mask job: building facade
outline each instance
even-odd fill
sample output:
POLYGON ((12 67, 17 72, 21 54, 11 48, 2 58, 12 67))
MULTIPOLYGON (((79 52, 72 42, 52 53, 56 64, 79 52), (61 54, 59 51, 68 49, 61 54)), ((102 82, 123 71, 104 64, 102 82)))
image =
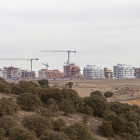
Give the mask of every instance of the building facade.
MULTIPOLYGON (((79 66, 77 66, 73 63, 71 64, 70 65, 70 78, 80 78, 81 76, 80 71, 81 71, 79 66)), ((63 73, 65 78, 68 78, 68 70, 69 66, 68 65, 64 65, 63 68, 63 73)))
POLYGON ((104 69, 103 69, 100 67, 93 65, 87 65, 85 68, 84 66, 83 73, 84 78, 89 79, 105 79, 104 74, 104 69))
POLYGON ((131 66, 123 64, 118 64, 115 66, 113 66, 113 72, 114 78, 135 78, 134 73, 134 68, 131 66))
MULTIPOLYGON (((29 70, 21 70, 21 78, 29 78, 30 80, 31 76, 31 71, 29 70)), ((35 79, 35 71, 32 71, 32 78, 35 79)))
POLYGON ((109 79, 113 78, 113 71, 107 68, 104 68, 104 77, 107 79, 109 79))
POLYGON ((63 79, 64 76, 63 75, 59 70, 52 70, 42 69, 38 71, 38 75, 39 79, 63 79))
POLYGON ((135 72, 134 75, 136 78, 140 78, 140 68, 134 68, 135 72))

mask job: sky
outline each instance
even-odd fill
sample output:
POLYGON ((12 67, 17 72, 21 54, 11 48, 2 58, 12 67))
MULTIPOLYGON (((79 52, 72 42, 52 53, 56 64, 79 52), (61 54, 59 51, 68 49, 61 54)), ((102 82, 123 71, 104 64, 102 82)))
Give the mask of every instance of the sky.
MULTIPOLYGON (((40 52, 44 50, 56 50, 68 51, 66 50, 76 51, 76 53, 70 53, 70 61, 81 67, 81 74, 85 65, 94 65, 113 69, 113 66, 119 63, 133 66, 134 67, 140 67, 140 30, 140 1, 138 0, 65 0, 0 0, 0 58, 39 58, 39 61, 33 60, 33 68, 36 72, 40 69, 44 69, 46 67, 41 63, 49 63, 49 70, 58 69, 63 72, 63 65, 68 59, 68 52, 40 52)), ((24 69, 30 69, 30 61, 14 60, 0 60, 0 68, 10 66, 18 67, 24 69)))

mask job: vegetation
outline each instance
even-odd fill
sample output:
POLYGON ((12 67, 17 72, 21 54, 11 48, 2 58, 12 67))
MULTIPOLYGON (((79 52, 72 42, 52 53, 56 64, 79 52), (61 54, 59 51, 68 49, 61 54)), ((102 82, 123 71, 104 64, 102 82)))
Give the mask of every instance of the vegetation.
POLYGON ((69 89, 70 88, 72 88, 73 83, 72 82, 68 82, 69 89))
POLYGON ((105 137, 110 137, 114 134, 113 133, 112 123, 108 121, 104 121, 98 128, 98 132, 105 137))
POLYGON ((18 126, 11 128, 9 134, 9 136, 10 140, 37 140, 36 133, 35 135, 34 131, 29 131, 28 129, 21 126, 18 126))
POLYGON ((107 98, 111 97, 112 95, 113 97, 113 92, 110 92, 108 91, 104 93, 104 96, 107 98))
POLYGON ((77 122, 71 125, 66 127, 64 131, 65 134, 68 135, 71 140, 95 140, 89 130, 87 126, 86 126, 82 123, 77 122))
POLYGON ((85 114, 83 117, 83 122, 86 123, 89 121, 89 115, 85 114))
POLYGON ((4 140, 4 135, 6 134, 3 128, 0 128, 0 140, 4 140))
POLYGON ((38 82, 40 86, 47 86, 48 88, 49 85, 48 80, 44 79, 40 80, 38 82))
POLYGON ((30 93, 26 93, 18 95, 17 99, 17 103, 21 106, 21 108, 29 110, 33 110, 41 106, 42 105, 41 101, 37 95, 30 93))
POLYGON ((91 107, 87 105, 84 107, 83 108, 81 111, 81 112, 90 116, 94 115, 93 114, 93 111, 91 107))
POLYGON ((63 119, 59 118, 61 119, 56 119, 58 120, 54 121, 53 125, 53 129, 56 131, 60 131, 64 129, 66 127, 66 123, 63 119))
POLYGON ((18 125, 17 121, 18 120, 11 116, 2 116, 0 119, 0 128, 3 128, 5 130, 6 134, 8 134, 10 129, 13 127, 17 126, 18 125))
POLYGON ((20 109, 18 105, 14 102, 12 98, 8 98, 4 97, 0 99, 0 116, 9 115, 13 116, 17 115, 15 114, 17 110, 18 111, 20 109))
POLYGON ((103 94, 99 91, 94 91, 90 93, 90 96, 95 95, 103 96, 101 95, 103 94))
POLYGON ((37 114, 32 114, 32 115, 24 117, 23 122, 22 120, 22 125, 23 123, 24 127, 26 127, 30 130, 32 130, 39 136, 41 136, 44 130, 46 129, 50 129, 51 131, 52 127, 52 124, 50 119, 44 117, 37 114))

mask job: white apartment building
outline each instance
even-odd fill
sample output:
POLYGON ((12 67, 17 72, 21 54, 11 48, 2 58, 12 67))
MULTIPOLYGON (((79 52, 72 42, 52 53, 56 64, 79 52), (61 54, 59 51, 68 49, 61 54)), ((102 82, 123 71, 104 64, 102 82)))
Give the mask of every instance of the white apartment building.
POLYGON ((105 79, 104 74, 104 69, 103 69, 100 67, 93 65, 87 65, 85 68, 84 66, 83 73, 84 78, 89 79, 105 79))
POLYGON ((47 78, 45 72, 43 70, 39 70, 38 73, 38 78, 41 79, 46 79, 47 78))
POLYGON ((117 66, 113 66, 113 70, 114 78, 135 78, 134 73, 134 68, 131 66, 123 64, 117 64, 117 66))

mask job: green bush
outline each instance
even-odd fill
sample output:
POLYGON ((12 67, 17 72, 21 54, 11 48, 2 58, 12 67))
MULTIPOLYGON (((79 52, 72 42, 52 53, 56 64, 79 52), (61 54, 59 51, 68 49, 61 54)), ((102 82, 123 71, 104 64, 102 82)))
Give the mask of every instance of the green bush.
POLYGON ((94 91, 90 93, 90 96, 95 95, 103 96, 101 95, 103 94, 99 91, 94 91))
POLYGON ((27 116, 25 117, 22 122, 24 126, 25 128, 26 126, 29 130, 33 130, 38 136, 41 136, 44 130, 46 129, 50 129, 51 131, 52 127, 51 120, 42 116, 41 116, 37 114, 33 114, 29 116, 27 116))
POLYGON ((6 98, 4 97, 0 99, 0 116, 8 115, 15 116, 16 111, 18 111, 20 109, 18 105, 14 102, 12 98, 6 98))
POLYGON ((0 78, 0 82, 4 83, 6 85, 10 84, 9 83, 1 77, 0 78))
POLYGON ((109 104, 111 112, 112 111, 113 111, 118 115, 122 114, 122 113, 126 114, 126 112, 131 110, 131 106, 130 105, 118 102, 110 102, 109 104))
POLYGON ((90 116, 94 115, 93 114, 93 111, 91 107, 87 105, 84 107, 83 108, 81 112, 90 116))
POLYGON ((65 134, 72 140, 95 140, 89 130, 87 126, 82 123, 77 122, 71 125, 66 127, 64 131, 65 134))
POLYGON ((113 97, 113 92, 108 91, 104 93, 104 96, 107 98, 111 97, 112 95, 113 97))
POLYGON ((0 82, 0 92, 3 92, 4 91, 4 87, 6 85, 2 82, 0 82))
POLYGON ((9 85, 7 86, 8 85, 4 86, 4 88, 3 93, 6 94, 10 94, 11 92, 12 91, 10 86, 9 85))
POLYGON ((105 121, 98 127, 98 131, 102 136, 107 137, 111 137, 113 134, 113 130, 111 122, 105 121))
POLYGON ((96 116, 102 117, 104 112, 108 109, 108 107, 107 103, 101 96, 97 95, 91 95, 93 96, 84 98, 85 105, 87 105, 91 107, 93 111, 93 115, 96 116))
POLYGON ((29 110, 33 110, 41 106, 42 105, 41 101, 37 95, 30 93, 26 93, 18 95, 17 99, 17 103, 21 106, 21 108, 29 110))
POLYGON ((58 103, 52 98, 51 98, 47 100, 47 104, 50 105, 56 105, 58 103))
POLYGON ((0 140, 4 140, 4 135, 6 134, 3 128, 0 128, 0 140))
POLYGON ((47 130, 45 130, 41 136, 40 139, 43 140, 70 140, 68 136, 62 132, 58 132, 47 130))
POLYGON ((76 109, 73 102, 69 100, 64 99, 63 98, 59 104, 59 109, 65 112, 65 116, 66 115, 69 113, 73 114, 76 113, 76 109))
POLYGON ((126 133, 130 133, 137 132, 137 128, 138 129, 136 124, 133 122, 128 122, 126 123, 126 127, 125 131, 126 133))
POLYGON ((44 85, 48 87, 49 85, 48 80, 44 79, 39 80, 38 82, 40 86, 44 86, 44 85))
POLYGON ((53 98, 53 99, 57 101, 55 102, 61 102, 62 99, 66 99, 71 101, 73 102, 75 107, 77 111, 81 110, 83 107, 83 100, 78 94, 75 90, 68 88, 64 88, 61 90, 57 88, 51 88, 43 90, 42 95, 42 96, 41 100, 46 103, 47 103, 47 100, 51 98, 53 98))
POLYGON ((70 88, 72 88, 73 83, 72 82, 68 82, 69 89, 70 88))
POLYGON ((125 132, 126 123, 124 119, 124 118, 119 117, 118 115, 114 113, 111 113, 107 115, 104 117, 105 122, 106 121, 108 121, 112 123, 112 127, 114 132, 118 134, 124 132, 125 132))
POLYGON ((59 109, 58 105, 51 105, 47 108, 50 110, 55 113, 56 113, 60 110, 59 109))
POLYGON ((89 121, 89 115, 85 114, 82 118, 83 118, 83 122, 86 123, 89 121))
POLYGON ((17 121, 18 120, 11 116, 2 116, 0 119, 0 127, 4 129, 7 134, 9 133, 10 128, 14 127, 18 125, 17 121))
POLYGON ((56 119, 58 120, 54 121, 53 125, 53 129, 56 131, 60 131, 66 127, 66 123, 63 119, 59 118, 61 119, 56 119))
POLYGON ((10 140, 37 140, 36 134, 32 131, 29 131, 28 129, 21 126, 17 126, 12 128, 11 127, 9 134, 9 136, 10 140))

